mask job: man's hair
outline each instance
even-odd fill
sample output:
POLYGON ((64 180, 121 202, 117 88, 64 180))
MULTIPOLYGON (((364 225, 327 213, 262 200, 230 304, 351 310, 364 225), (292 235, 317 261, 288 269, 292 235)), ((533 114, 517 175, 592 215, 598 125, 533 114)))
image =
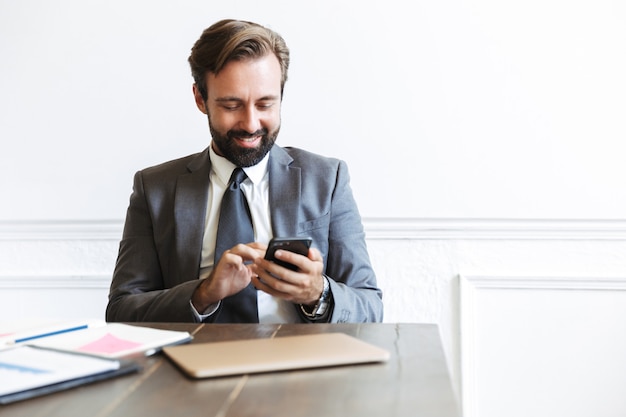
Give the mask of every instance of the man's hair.
POLYGON ((208 97, 206 82, 207 73, 217 74, 231 61, 259 58, 272 52, 277 58, 281 68, 281 96, 287 79, 289 60, 289 50, 283 38, 277 33, 256 23, 230 19, 226 19, 215 23, 205 30, 192 48, 188 60, 195 83, 205 102, 208 97))

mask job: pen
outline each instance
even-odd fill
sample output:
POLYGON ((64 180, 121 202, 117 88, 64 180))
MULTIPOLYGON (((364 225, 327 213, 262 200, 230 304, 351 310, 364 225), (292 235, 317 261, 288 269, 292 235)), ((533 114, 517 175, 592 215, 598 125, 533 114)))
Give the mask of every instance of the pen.
POLYGON ((46 337, 79 330, 86 329, 90 326, 86 324, 85 324, 53 330, 47 332, 30 335, 19 338, 8 342, 8 344, 16 344, 32 340, 46 337))

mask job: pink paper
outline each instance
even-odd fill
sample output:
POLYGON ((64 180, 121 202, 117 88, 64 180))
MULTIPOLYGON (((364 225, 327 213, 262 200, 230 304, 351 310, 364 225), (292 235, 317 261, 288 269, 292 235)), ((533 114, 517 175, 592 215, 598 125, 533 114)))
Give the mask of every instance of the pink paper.
POLYGON ((104 354, 113 354, 137 348, 141 346, 141 343, 137 343, 132 341, 121 339, 109 333, 108 333, 101 338, 78 348, 79 351, 104 354))

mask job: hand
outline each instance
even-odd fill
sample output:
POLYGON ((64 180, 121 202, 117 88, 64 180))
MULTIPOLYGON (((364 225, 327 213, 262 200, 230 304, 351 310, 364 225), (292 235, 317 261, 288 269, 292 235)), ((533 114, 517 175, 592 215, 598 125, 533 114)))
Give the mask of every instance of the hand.
POLYGON ((216 303, 224 298, 237 293, 245 288, 251 281, 251 277, 256 273, 252 271, 253 262, 258 258, 263 256, 265 251, 266 246, 258 243, 251 243, 249 244, 239 244, 230 249, 225 251, 211 273, 196 289, 192 297, 192 302, 197 312, 203 312, 212 304, 216 303))
POLYGON ((320 252, 314 248, 310 248, 307 257, 284 250, 277 250, 274 257, 299 267, 295 272, 258 256, 252 269, 254 273, 250 279, 256 288, 269 294, 297 304, 312 305, 316 304, 323 291, 323 259, 320 252))

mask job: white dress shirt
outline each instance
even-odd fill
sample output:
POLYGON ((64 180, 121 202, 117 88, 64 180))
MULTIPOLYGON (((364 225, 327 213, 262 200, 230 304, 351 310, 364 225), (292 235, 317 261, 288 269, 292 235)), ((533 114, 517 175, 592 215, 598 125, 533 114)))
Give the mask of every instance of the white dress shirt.
MULTIPOLYGON (((216 154, 210 145, 209 154, 211 162, 210 181, 200 267, 200 280, 208 277, 213 269, 216 238, 219 219, 221 200, 226 189, 231 175, 236 166, 227 159, 216 154)), ((251 212, 255 241, 267 244, 273 235, 271 223, 269 200, 269 192, 268 153, 263 160, 253 167, 242 168, 248 177, 240 186, 245 195, 251 212)), ((298 321, 298 315, 292 303, 270 295, 262 291, 257 291, 259 323, 289 323, 298 321)), ((209 316, 217 310, 219 302, 200 314, 193 309, 198 319, 201 320, 209 316)))

